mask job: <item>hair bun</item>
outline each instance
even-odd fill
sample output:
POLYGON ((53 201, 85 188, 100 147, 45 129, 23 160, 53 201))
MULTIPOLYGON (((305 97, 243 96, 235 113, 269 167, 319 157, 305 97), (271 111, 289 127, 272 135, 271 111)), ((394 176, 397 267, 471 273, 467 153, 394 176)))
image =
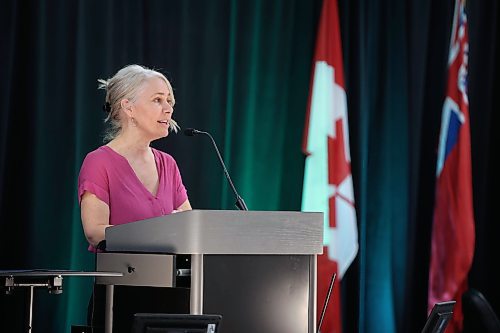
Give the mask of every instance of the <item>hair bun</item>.
POLYGON ((107 103, 104 103, 102 107, 104 112, 109 113, 111 112, 111 104, 109 102, 105 102, 107 103))

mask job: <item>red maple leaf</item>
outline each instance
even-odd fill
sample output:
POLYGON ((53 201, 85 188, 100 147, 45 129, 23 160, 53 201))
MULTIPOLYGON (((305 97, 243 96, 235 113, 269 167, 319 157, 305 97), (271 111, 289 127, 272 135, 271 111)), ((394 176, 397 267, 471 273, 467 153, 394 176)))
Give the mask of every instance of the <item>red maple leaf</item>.
MULTIPOLYGON (((335 130, 336 136, 332 138, 333 137, 328 136, 328 183, 334 185, 336 189, 350 174, 350 164, 346 157, 344 135, 343 120, 338 118, 335 122, 335 130)), ((335 218, 336 214, 335 207, 335 201, 340 194, 336 190, 333 196, 329 198, 329 223, 332 228, 336 226, 335 218)))

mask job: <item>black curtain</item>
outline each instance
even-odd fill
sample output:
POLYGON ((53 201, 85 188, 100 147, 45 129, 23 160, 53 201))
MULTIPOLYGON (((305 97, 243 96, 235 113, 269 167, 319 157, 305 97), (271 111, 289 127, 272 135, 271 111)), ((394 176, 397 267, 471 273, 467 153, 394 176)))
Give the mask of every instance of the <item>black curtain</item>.
MULTIPOLYGON (((76 191, 77 174, 85 154, 102 144, 104 92, 97 90, 97 79, 109 77, 125 64, 138 63, 163 71, 172 82, 177 100, 174 116, 183 128, 194 127, 213 133, 238 190, 251 210, 300 210, 304 159, 301 146, 315 38, 322 0, 306 1, 223 0, 205 1, 22 1, 6 0, 0 3, 0 269, 43 268, 93 270, 93 256, 87 252, 80 222, 76 191)), ((420 332, 426 317, 427 286, 437 146, 446 80, 446 66, 454 1, 340 0, 339 5, 348 101, 350 142, 360 245, 359 255, 342 280, 344 332, 420 332)), ((498 164, 494 158, 494 144, 499 141, 494 99, 499 92, 499 4, 493 0, 467 3, 469 26, 469 89, 476 240, 476 251, 469 284, 482 291, 499 314, 500 308, 499 275, 494 268, 499 227, 495 217, 493 191, 499 187, 498 164)), ((234 209, 234 200, 211 146, 204 138, 174 135, 153 144, 176 157, 193 206, 202 209, 234 209)), ((41 332, 67 332, 72 324, 83 324, 92 281, 84 278, 67 278, 62 295, 49 295, 43 290, 36 291, 34 329, 41 332)), ((23 292, 0 296, 0 323, 13 332, 22 331, 24 316, 23 292)))

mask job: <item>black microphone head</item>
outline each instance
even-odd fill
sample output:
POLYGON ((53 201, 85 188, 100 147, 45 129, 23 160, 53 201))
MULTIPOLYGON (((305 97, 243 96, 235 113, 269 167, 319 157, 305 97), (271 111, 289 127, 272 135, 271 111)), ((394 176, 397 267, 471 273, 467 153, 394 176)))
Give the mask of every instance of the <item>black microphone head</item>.
POLYGON ((188 128, 184 130, 184 134, 187 136, 194 136, 199 133, 198 132, 196 129, 190 128, 188 128))

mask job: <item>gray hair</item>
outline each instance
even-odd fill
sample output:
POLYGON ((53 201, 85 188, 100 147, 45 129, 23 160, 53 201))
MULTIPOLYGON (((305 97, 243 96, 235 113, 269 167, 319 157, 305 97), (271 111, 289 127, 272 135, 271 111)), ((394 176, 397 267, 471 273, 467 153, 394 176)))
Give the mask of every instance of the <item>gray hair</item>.
MULTIPOLYGON (((175 101, 173 90, 171 84, 163 74, 157 71, 138 65, 128 65, 117 72, 112 78, 105 80, 99 78, 99 89, 106 89, 105 110, 108 114, 104 121, 108 126, 104 134, 104 141, 107 142, 115 138, 120 132, 122 128, 121 119, 121 102, 124 98, 133 101, 136 99, 138 93, 144 82, 151 78, 158 77, 165 81, 169 90, 171 99, 170 103, 173 108, 175 101)), ((169 129, 176 133, 180 128, 172 118, 169 123, 169 129)))

